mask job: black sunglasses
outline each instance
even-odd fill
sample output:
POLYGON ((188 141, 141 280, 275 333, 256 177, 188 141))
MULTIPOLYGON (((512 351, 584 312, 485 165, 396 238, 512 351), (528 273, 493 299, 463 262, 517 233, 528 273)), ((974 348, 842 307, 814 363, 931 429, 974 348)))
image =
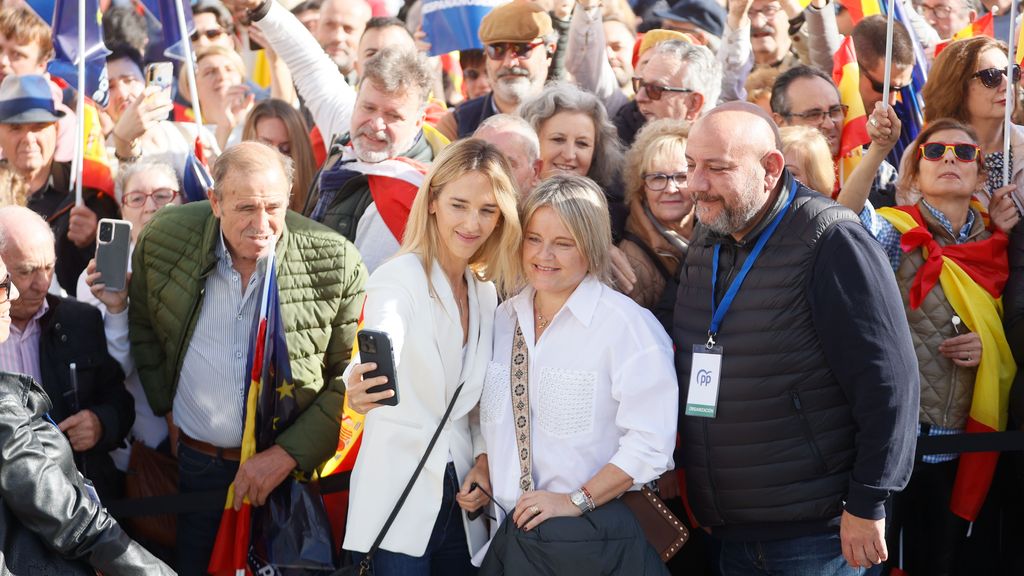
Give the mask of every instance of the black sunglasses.
POLYGON ((670 87, 646 82, 642 79, 637 77, 632 77, 632 86, 635 94, 639 94, 641 89, 645 89, 650 100, 655 101, 660 100, 664 92, 687 93, 691 93, 695 90, 684 88, 670 87))
POLYGON ((957 160, 964 162, 974 162, 980 154, 980 147, 974 144, 964 143, 957 144, 936 142, 927 142, 919 146, 920 153, 923 158, 930 161, 940 161, 945 155, 947 150, 952 149, 957 160))
MULTIPOLYGON (((864 66, 858 63, 860 71, 869 82, 874 92, 881 94, 884 88, 883 82, 877 80, 870 75, 866 70, 864 66)), ((900 92, 905 86, 890 84, 888 92, 893 93, 900 92)))
MULTIPOLYGON (((982 84, 987 88, 993 89, 998 87, 1002 81, 1002 76, 1005 76, 1007 72, 1006 68, 997 68, 993 67, 977 71, 971 77, 975 77, 979 78, 982 84)), ((1021 66, 1014 63, 1012 75, 1012 83, 1015 84, 1019 83, 1021 75, 1021 66)))
POLYGON ((485 54, 492 60, 504 60, 509 51, 513 52, 518 58, 529 58, 533 49, 544 44, 543 39, 535 42, 529 43, 499 42, 485 45, 485 54))
POLYGON ((194 42, 198 41, 201 36, 205 36, 209 40, 214 40, 227 33, 228 32, 220 28, 212 28, 202 31, 197 30, 191 34, 190 38, 194 42))
POLYGON ((3 302, 7 302, 10 298, 12 282, 12 278, 9 272, 1 283, 0 281, 0 289, 3 293, 3 302))

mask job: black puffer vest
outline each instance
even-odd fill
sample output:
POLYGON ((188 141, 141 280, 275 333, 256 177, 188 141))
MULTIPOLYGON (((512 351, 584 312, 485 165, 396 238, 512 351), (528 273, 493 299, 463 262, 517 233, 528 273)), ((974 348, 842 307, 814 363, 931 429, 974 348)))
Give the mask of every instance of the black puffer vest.
POLYGON ((855 456, 853 419, 850 406, 825 360, 805 294, 811 280, 817 241, 828 228, 841 221, 857 221, 854 213, 801 185, 793 203, 751 270, 722 322, 717 339, 724 352, 716 418, 684 416, 694 345, 707 342, 711 316, 712 259, 715 244, 721 244, 718 286, 718 302, 740 269, 763 230, 785 203, 792 179, 786 174, 778 200, 756 229, 742 242, 717 235, 699 225, 682 270, 674 322, 680 390, 681 434, 689 500, 698 521, 710 527, 825 521, 839 517, 855 456))

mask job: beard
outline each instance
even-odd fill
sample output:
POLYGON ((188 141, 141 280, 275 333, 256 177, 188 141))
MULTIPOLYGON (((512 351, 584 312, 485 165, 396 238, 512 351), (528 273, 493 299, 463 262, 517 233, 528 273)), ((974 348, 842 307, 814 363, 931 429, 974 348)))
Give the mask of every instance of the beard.
POLYGON ((377 132, 368 128, 362 128, 352 140, 353 149, 357 158, 361 161, 369 163, 378 163, 393 157, 397 155, 394 142, 386 132, 377 132), (386 143, 386 147, 382 150, 376 150, 368 149, 366 144, 365 139, 375 140, 379 142, 382 141, 386 143))
POLYGON ((716 233, 724 235, 732 234, 747 227, 763 206, 758 201, 758 190, 759 182, 752 178, 747 186, 737 195, 737 201, 733 204, 727 203, 724 197, 716 198, 709 194, 696 194, 696 218, 705 226, 716 233), (708 214, 708 209, 706 203, 710 200, 716 200, 722 205, 716 217, 711 218, 708 214))
POLYGON ((532 80, 528 69, 520 67, 514 67, 510 68, 504 68, 498 72, 498 76, 492 88, 502 100, 513 102, 518 104, 528 97, 532 96, 534 92, 532 80))

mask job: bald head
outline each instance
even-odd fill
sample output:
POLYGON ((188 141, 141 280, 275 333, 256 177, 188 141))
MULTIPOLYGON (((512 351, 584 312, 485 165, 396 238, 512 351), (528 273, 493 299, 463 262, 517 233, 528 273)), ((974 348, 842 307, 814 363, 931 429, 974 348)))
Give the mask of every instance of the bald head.
POLYGON ((783 145, 779 129, 770 114, 761 107, 749 102, 739 101, 732 101, 718 106, 709 111, 703 118, 696 123, 691 131, 691 136, 701 123, 717 115, 725 115, 713 122, 724 129, 739 130, 738 134, 744 134, 743 140, 754 144, 769 143, 774 142, 774 149, 781 153, 783 145))
POLYGON ((20 245, 41 243, 50 245, 52 247, 55 243, 53 232, 45 220, 35 212, 22 206, 5 206, 0 209, 0 255, 4 255, 8 248, 20 245))
POLYGON ((473 136, 489 143, 498 148, 507 159, 512 170, 521 198, 525 198, 539 181, 542 162, 539 158, 539 142, 537 134, 526 120, 518 116, 499 114, 487 119, 478 127, 473 136))
POLYGON ((222 187, 229 179, 237 177, 248 178, 255 174, 262 173, 268 170, 279 171, 286 183, 289 195, 294 175, 293 163, 290 158, 283 155, 276 149, 256 141, 245 141, 231 147, 220 156, 214 166, 212 176, 215 183, 214 192, 219 198, 223 198, 222 187))

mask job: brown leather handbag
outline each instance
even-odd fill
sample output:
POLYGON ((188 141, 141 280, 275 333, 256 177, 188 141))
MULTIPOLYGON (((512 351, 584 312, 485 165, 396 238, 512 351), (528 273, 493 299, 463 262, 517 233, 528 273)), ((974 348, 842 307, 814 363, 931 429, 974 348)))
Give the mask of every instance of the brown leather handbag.
MULTIPOLYGON (((178 462, 171 456, 154 450, 137 440, 133 442, 128 470, 125 476, 125 498, 134 499, 178 494, 178 462)), ((136 539, 145 540, 169 549, 174 549, 176 541, 176 518, 173 514, 160 516, 143 516, 126 518, 124 522, 130 534, 136 539)))
POLYGON ((646 486, 639 491, 628 491, 620 498, 633 513, 641 527, 649 543, 659 554, 663 562, 668 562, 682 547, 688 541, 689 533, 687 527, 672 513, 656 493, 646 486))

